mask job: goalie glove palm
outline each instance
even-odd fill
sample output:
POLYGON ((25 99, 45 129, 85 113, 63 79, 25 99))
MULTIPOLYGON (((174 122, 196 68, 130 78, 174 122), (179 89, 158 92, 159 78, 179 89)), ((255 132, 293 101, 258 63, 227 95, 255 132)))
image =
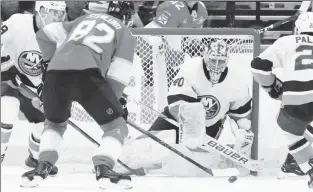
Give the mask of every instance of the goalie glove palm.
POLYGON ((270 97, 274 99, 281 100, 282 92, 283 83, 280 79, 275 76, 275 79, 272 85, 268 86, 262 86, 263 88, 267 90, 270 97))

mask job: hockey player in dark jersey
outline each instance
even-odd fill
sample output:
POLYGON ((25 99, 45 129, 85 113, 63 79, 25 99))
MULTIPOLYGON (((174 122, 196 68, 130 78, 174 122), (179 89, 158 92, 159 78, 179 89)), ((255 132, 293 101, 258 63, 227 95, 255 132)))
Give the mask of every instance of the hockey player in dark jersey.
POLYGON ((100 146, 92 158, 96 172, 96 179, 101 189, 106 189, 112 186, 119 188, 126 189, 131 188, 131 177, 114 172, 113 168, 122 151, 124 142, 128 134, 128 128, 123 117, 124 111, 119 100, 122 96, 124 89, 128 83, 131 75, 129 71, 131 70, 136 42, 135 38, 127 27, 123 24, 124 10, 121 9, 122 2, 114 1, 109 4, 108 14, 101 14, 93 13, 87 14, 71 22, 55 23, 47 26, 38 32, 36 36, 44 61, 50 61, 48 65, 43 91, 44 111, 46 119, 45 126, 40 147, 39 162, 39 166, 35 169, 24 174, 22 187, 33 187, 38 186, 41 181, 46 179, 51 169, 58 159, 58 147, 62 140, 62 136, 66 130, 67 125, 67 121, 71 114, 70 110, 72 101, 76 101, 81 104, 84 108, 93 118, 103 131, 103 135, 100 141, 100 146))

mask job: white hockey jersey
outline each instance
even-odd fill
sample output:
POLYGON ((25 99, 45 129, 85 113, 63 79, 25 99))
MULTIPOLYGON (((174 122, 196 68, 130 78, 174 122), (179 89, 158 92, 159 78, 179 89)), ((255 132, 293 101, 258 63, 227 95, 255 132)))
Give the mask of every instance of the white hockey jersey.
POLYGON ((286 105, 301 105, 307 103, 313 102, 313 97, 312 93, 313 89, 313 36, 307 35, 291 35, 280 38, 272 45, 259 55, 251 64, 253 74, 257 82, 264 86, 270 86, 274 80, 274 75, 272 72, 272 68, 282 68, 283 80, 284 80, 282 102, 286 105))
POLYGON ((33 85, 38 86, 41 82, 41 76, 42 72, 40 67, 40 63, 42 56, 39 47, 37 43, 35 31, 34 26, 34 15, 28 14, 14 14, 7 20, 1 24, 1 56, 5 58, 5 62, 1 64, 1 71, 7 71, 13 64, 22 74, 26 75, 33 84, 33 85))
POLYGON ((227 68, 221 76, 221 81, 217 84, 212 84, 209 80, 209 74, 205 67, 202 57, 195 57, 186 61, 180 68, 180 70, 176 76, 169 90, 168 101, 169 105, 175 105, 175 102, 183 100, 189 102, 202 102, 206 111, 206 126, 208 127, 213 125, 220 120, 224 119, 227 113, 231 118, 238 119, 248 117, 251 112, 251 97, 249 91, 249 84, 244 79, 240 77, 242 72, 238 71, 234 68, 227 68))

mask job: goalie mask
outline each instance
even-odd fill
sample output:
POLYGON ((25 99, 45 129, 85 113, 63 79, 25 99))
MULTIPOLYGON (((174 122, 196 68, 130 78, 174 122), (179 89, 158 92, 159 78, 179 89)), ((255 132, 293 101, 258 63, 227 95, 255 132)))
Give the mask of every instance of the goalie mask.
POLYGON ((54 22, 61 22, 65 20, 66 14, 66 5, 64 1, 36 1, 36 10, 44 26, 54 22))
POLYGON ((313 33, 313 12, 305 12, 307 13, 302 13, 298 18, 295 23, 295 34, 308 33, 313 33))
POLYGON ((218 83, 221 75, 224 71, 226 69, 229 56, 228 50, 228 46, 225 41, 221 40, 217 40, 217 41, 211 43, 210 45, 205 52, 203 56, 203 59, 207 70, 208 70, 210 77, 210 81, 214 84, 218 83))

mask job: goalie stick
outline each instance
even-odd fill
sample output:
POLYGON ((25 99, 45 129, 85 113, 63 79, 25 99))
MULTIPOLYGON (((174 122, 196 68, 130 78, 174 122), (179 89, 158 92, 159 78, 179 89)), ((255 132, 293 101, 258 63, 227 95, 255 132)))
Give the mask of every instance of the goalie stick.
POLYGON ((261 34, 265 32, 273 29, 285 24, 286 23, 290 22, 297 19, 299 16, 301 14, 307 11, 309 8, 311 4, 311 1, 303 1, 300 8, 299 9, 296 14, 292 15, 292 16, 285 19, 277 22, 267 27, 257 30, 258 33, 261 34))
MULTIPOLYGON (((257 160, 253 160, 240 153, 239 153, 233 149, 220 143, 215 139, 209 136, 207 136, 208 141, 206 145, 199 146, 199 149, 200 148, 208 152, 212 152, 212 151, 216 152, 230 160, 252 171, 258 171, 262 170, 262 166, 261 162, 257 160)), ((131 98, 130 100, 129 96, 125 95, 122 96, 133 102, 148 109, 153 111, 158 114, 158 116, 179 128, 179 124, 175 121, 166 117, 166 116, 140 102, 137 102, 135 99, 131 98)), ((151 139, 156 140, 152 138, 152 137, 156 137, 147 131, 143 130, 143 131, 139 130, 139 131, 148 136, 152 135, 151 139)), ((139 129, 135 127, 137 130, 139 129)))
MULTIPOLYGON (((97 141, 90 136, 80 128, 73 122, 69 119, 68 122, 74 129, 80 133, 86 138, 94 144, 99 147, 100 145, 97 141)), ((128 166, 124 163, 118 159, 117 162, 120 164, 131 173, 132 173, 137 176, 144 176, 145 174, 145 170, 142 168, 137 169, 133 169, 128 166)), ((39 99, 40 99, 39 96, 30 89, 25 85, 21 82, 17 81, 18 82, 20 87, 27 92, 33 96, 38 98, 39 99)))

